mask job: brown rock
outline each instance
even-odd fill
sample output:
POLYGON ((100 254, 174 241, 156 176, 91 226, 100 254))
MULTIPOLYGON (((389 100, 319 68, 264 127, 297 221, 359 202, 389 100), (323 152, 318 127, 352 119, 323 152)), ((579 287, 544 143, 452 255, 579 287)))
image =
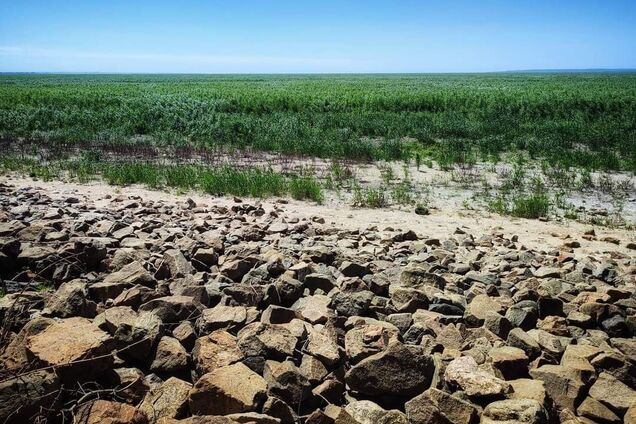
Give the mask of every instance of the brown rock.
POLYGON ((238 347, 237 340, 234 336, 224 330, 217 330, 206 336, 201 337, 196 340, 195 345, 192 352, 192 356, 197 372, 201 375, 214 371, 214 369, 230 365, 239 361, 243 358, 243 354, 238 347))
POLYGON ((405 410, 410 423, 427 423, 434 424, 446 422, 456 424, 470 424, 476 422, 477 418, 477 409, 469 403, 440 390, 434 388, 430 388, 423 393, 408 401, 405 405, 405 410))
POLYGON ((70 378, 90 378, 109 368, 113 360, 110 354, 113 347, 113 340, 108 333, 101 330, 87 319, 78 317, 64 319, 49 326, 41 332, 28 338, 26 343, 27 355, 41 366, 55 366, 60 374, 70 378))
POLYGON ((188 405, 188 398, 190 390, 193 385, 177 378, 171 377, 160 385, 150 390, 147 394, 138 409, 146 415, 151 423, 164 418, 180 418, 185 415, 188 405))
POLYGON ((147 417, 143 413, 133 406, 123 403, 104 400, 96 400, 96 401, 85 404, 80 407, 74 417, 74 424, 144 424, 148 423, 147 417))
POLYGON ((176 338, 165 336, 160 339, 156 349, 154 357, 150 366, 151 371, 163 373, 174 373, 188 368, 189 356, 184 348, 176 338))
POLYGON ((267 396, 267 384, 265 380, 242 363, 236 363, 231 365, 216 369, 200 378, 190 392, 189 402, 191 413, 199 415, 224 415, 242 412, 256 411, 263 403, 267 396))

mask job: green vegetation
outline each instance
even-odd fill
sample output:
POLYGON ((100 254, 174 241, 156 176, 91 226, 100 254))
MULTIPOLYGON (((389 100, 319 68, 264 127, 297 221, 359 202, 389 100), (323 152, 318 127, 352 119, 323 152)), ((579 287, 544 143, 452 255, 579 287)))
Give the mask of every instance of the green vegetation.
POLYGON ((535 192, 527 195, 516 193, 510 196, 501 195, 489 203, 489 207, 493 211, 503 215, 509 215, 517 217, 535 219, 547 216, 550 208, 550 200, 546 194, 535 192))
POLYGON ((46 180, 62 178, 66 176, 85 182, 100 176, 109 184, 118 185, 143 184, 152 188, 170 187, 184 190, 193 189, 216 195, 229 195, 259 197, 266 197, 290 194, 297 199, 308 199, 321 203, 324 198, 320 183, 310 176, 288 177, 270 169, 252 168, 239 169, 227 166, 216 168, 209 168, 197 165, 162 165, 150 163, 124 162, 115 163, 107 162, 92 162, 88 160, 77 160, 55 161, 44 164, 35 160, 15 157, 2 157, 0 161, 0 170, 22 172, 46 180))
POLYGON ((419 158, 418 163, 427 163, 429 157, 447 168, 456 163, 469 164, 479 159, 496 158, 503 152, 527 151, 531 158, 543 158, 551 164, 595 169, 636 171, 636 73, 499 73, 495 74, 411 75, 265 75, 228 76, 221 75, 0 75, 0 137, 11 140, 22 139, 43 143, 126 144, 161 146, 192 146, 209 149, 226 148, 246 148, 334 158, 387 160, 419 158))
POLYGON ((357 207, 382 208, 389 206, 389 200, 385 193, 384 187, 375 188, 371 187, 363 188, 358 185, 354 186, 353 205, 357 207))

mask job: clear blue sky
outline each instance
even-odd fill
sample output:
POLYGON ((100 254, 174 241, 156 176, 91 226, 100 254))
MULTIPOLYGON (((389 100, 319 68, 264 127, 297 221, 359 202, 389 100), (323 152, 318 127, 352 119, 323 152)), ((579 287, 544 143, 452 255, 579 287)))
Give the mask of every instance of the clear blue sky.
POLYGON ((561 68, 636 68, 636 0, 447 0, 228 0, 224 1, 160 0, 68 0, 64 1, 0 0, 0 71, 107 72, 203 72, 207 73, 328 72, 450 72, 561 68))

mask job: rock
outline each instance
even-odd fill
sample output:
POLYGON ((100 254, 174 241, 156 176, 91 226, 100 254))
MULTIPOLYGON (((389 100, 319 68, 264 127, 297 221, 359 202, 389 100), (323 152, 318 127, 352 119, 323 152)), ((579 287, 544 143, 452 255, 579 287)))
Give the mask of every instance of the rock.
POLYGON ((542 405, 535 400, 529 399, 512 399, 493 402, 486 406, 481 417, 480 424, 548 424, 548 414, 542 405))
POLYGON ((36 422, 38 414, 41 412, 41 408, 55 408, 59 406, 56 401, 56 397, 59 392, 60 386, 60 380, 53 371, 43 370, 27 373, 20 377, 15 377, 4 379, 0 382, 0 421, 9 423, 36 422))
POLYGON ((478 398, 492 398, 501 397, 512 390, 510 385, 504 381, 484 371, 478 369, 478 363, 471 357, 460 357, 450 362, 445 371, 444 378, 447 383, 455 385, 465 391, 468 396, 478 398))
POLYGON ((164 324, 177 325, 182 321, 195 319, 200 315, 200 311, 203 309, 200 303, 196 302, 192 297, 176 295, 174 296, 168 296, 157 298, 143 304, 139 308, 140 311, 150 311, 159 317, 164 324))
POLYGON ((236 363, 231 365, 218 368, 211 372, 202 376, 196 383, 190 393, 189 402, 191 413, 198 415, 224 415, 243 412, 257 411, 263 404, 267 396, 267 384, 265 380, 242 363, 236 363))
POLYGON ((520 328, 515 328, 510 331, 507 340, 507 344, 513 347, 523 350, 530 359, 534 359, 540 355, 542 350, 541 347, 536 340, 520 328))
POLYGON ((180 418, 184 416, 188 408, 188 398, 192 385, 175 377, 171 377, 164 382, 148 392, 139 406, 139 410, 147 416, 150 423, 156 422, 161 419, 180 418))
POLYGON ((561 270, 558 268, 545 266, 541 266, 543 267, 538 268, 533 274, 535 277, 543 279, 544 278, 560 278, 561 276, 561 270))
POLYGON ((201 314, 201 316, 197 321, 197 326, 199 333, 206 334, 219 329, 235 330, 242 327, 245 323, 247 319, 247 309, 243 306, 228 306, 218 305, 213 308, 204 309, 201 314))
POLYGON ((228 261, 223 263, 220 268, 220 271, 222 275, 226 276, 236 282, 240 282, 243 277, 253 268, 259 263, 258 259, 249 257, 251 258, 237 259, 228 261))
POLYGON ((410 423, 435 424, 439 423, 470 424, 475 423, 477 416, 477 412, 476 408, 467 402, 435 388, 431 388, 422 393, 404 404, 407 417, 410 423))
POLYGON ((411 263, 403 269, 400 275, 400 282, 404 287, 421 288, 425 286, 430 286, 442 289, 446 286, 446 281, 438 275, 429 272, 428 268, 411 263))
POLYGON ((181 251, 177 249, 170 249, 165 252, 161 263, 155 274, 155 278, 159 279, 176 278, 181 278, 195 273, 195 270, 191 263, 186 259, 181 251))
POLYGON ((156 315, 148 312, 142 312, 138 314, 128 307, 114 307, 106 310, 95 318, 94 323, 104 330, 113 335, 121 356, 126 358, 130 358, 136 360, 143 360, 149 355, 162 334, 162 323, 156 315))
POLYGON ((622 421, 619 417, 608 408, 600 402, 588 396, 577 408, 577 415, 588 418, 596 422, 611 423, 621 423, 622 421))
POLYGON ((141 305, 161 296, 154 290, 144 286, 136 285, 121 292, 113 301, 113 306, 129 306, 136 309, 141 305))
POLYGON ((313 292, 319 289, 326 293, 330 292, 335 286, 333 280, 329 275, 325 275, 316 273, 310 273, 305 277, 304 282, 305 286, 309 288, 313 292))
POLYGON ((329 318, 334 316, 333 312, 329 307, 331 300, 328 296, 322 295, 314 295, 302 298, 295 302, 290 308, 298 312, 299 312, 304 319, 312 324, 325 323, 329 318))
POLYGON ((61 285, 52 297, 48 299, 45 305, 46 310, 44 311, 45 315, 57 317, 66 318, 74 316, 78 316, 88 318, 93 318, 96 314, 96 304, 88 298, 87 284, 81 280, 72 280, 61 285))
POLYGON ((256 322, 244 327, 237 335, 239 348, 245 357, 259 357, 269 359, 284 360, 288 357, 293 356, 298 340, 290 331, 283 327, 256 322))
POLYGON ((189 356, 184 348, 177 339, 165 336, 159 340, 154 357, 150 366, 151 371, 161 373, 173 373, 184 370, 188 368, 189 356))
POLYGON ((314 330, 309 333, 305 347, 305 352, 315 357, 328 367, 333 367, 341 360, 340 353, 335 334, 327 330, 314 330))
POLYGON ((118 394, 118 398, 128 403, 138 404, 149 390, 149 387, 144 379, 144 374, 139 369, 130 367, 132 368, 114 368, 112 377, 113 385, 119 387, 118 394))
POLYGON ((299 369, 290 361, 285 361, 281 362, 269 360, 265 362, 263 376, 267 383, 268 387, 268 394, 285 400, 285 402, 295 410, 298 410, 302 404, 309 396, 311 392, 311 386, 308 380, 299 369))
POLYGON ((299 318, 299 314, 295 311, 291 309, 275 305, 269 305, 263 312, 261 316, 261 321, 265 323, 272 324, 282 324, 290 322, 294 319, 299 318))
POLYGON ((297 417, 294 411, 283 401, 277 398, 273 397, 268 397, 268 398, 263 406, 263 413, 268 414, 268 415, 279 419, 283 423, 293 423, 298 421, 297 417))
POLYGON ((636 424, 636 403, 633 403, 630 407, 626 413, 624 417, 624 423, 627 424, 636 424))
POLYGON ((534 379, 543 380, 547 393, 551 396, 559 408, 567 408, 574 411, 577 402, 582 395, 586 387, 587 382, 583 380, 583 377, 579 371, 575 369, 559 365, 544 365, 536 369, 530 370, 530 374, 534 379))
POLYGON ((350 402, 344 409, 355 421, 352 422, 363 424, 376 424, 380 423, 385 424, 407 424, 408 422, 406 416, 401 412, 397 410, 386 410, 375 403, 367 400, 361 400, 359 401, 350 402))
POLYGON ((223 417, 215 417, 215 419, 226 419, 228 420, 227 424, 233 423, 258 424, 280 424, 281 420, 267 415, 254 412, 246 412, 240 413, 230 414, 223 417))
POLYGON ((424 354, 421 347, 404 345, 396 341, 389 344, 386 350, 364 359, 348 371, 345 378, 347 385, 353 390, 362 394, 374 396, 381 395, 388 395, 406 397, 413 396, 429 387, 431 383, 434 370, 433 358, 424 354))
POLYGON ((524 351, 518 348, 506 346, 494 348, 489 351, 488 355, 491 360, 493 365, 502 375, 505 380, 513 380, 527 375, 528 357, 524 351))
POLYGON ((123 403, 104 400, 98 400, 81 405, 75 415, 73 424, 144 424, 148 423, 146 415, 133 406, 123 403))
POLYGON ((195 343, 196 339, 196 334, 195 329, 191 322, 187 321, 182 321, 177 327, 173 329, 172 334, 188 351, 192 349, 195 343))
POLYGON ((589 396, 603 403, 622 416, 636 400, 636 392, 619 380, 607 372, 602 372, 589 390, 589 396))
POLYGON ((536 380, 528 378, 523 378, 509 381, 514 391, 507 396, 513 399, 532 399, 537 401, 544 406, 549 404, 549 400, 546 391, 544 382, 540 380, 536 380))
POLYGON ((358 264, 359 263, 353 263, 348 261, 344 261, 339 268, 339 271, 346 277, 362 277, 370 272, 367 266, 358 264))
POLYGON ((500 313, 503 309, 499 303, 489 296, 484 294, 476 295, 469 304, 466 310, 466 317, 468 321, 477 325, 481 325, 492 313, 500 313))
POLYGON ((192 353, 192 357, 198 373, 202 375, 213 371, 214 369, 230 365, 243 359, 243 355, 238 346, 236 338, 229 333, 223 330, 217 330, 208 335, 198 338, 195 343, 192 353))
POLYGON ((305 376, 312 385, 318 384, 328 375, 328 371, 324 364, 318 359, 308 354, 304 354, 299 368, 301 373, 305 376))
POLYGON ((126 265, 120 270, 110 274, 105 277, 102 282, 92 284, 89 288, 90 293, 93 298, 103 301, 109 299, 113 299, 120 295, 124 290, 136 285, 151 287, 154 285, 154 279, 137 260, 126 265))
POLYGON ((87 319, 78 317, 73 317, 62 320, 49 326, 41 332, 28 338, 26 344, 27 356, 41 366, 54 366, 59 374, 65 378, 72 379, 80 378, 88 379, 97 375, 110 367, 113 359, 110 354, 114 344, 113 340, 109 334, 101 330, 87 319))
POLYGON ((348 331, 345 336, 345 349, 347 356, 352 363, 356 363, 365 358, 386 349, 391 340, 397 340, 398 332, 378 325, 364 325, 355 327, 348 331))

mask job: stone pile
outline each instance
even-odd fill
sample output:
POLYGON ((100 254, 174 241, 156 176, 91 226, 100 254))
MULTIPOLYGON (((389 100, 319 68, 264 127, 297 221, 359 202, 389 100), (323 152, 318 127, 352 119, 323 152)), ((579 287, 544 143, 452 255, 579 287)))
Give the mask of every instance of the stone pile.
POLYGON ((225 423, 390 424, 636 423, 636 258, 611 250, 593 257, 578 255, 576 241, 553 251, 529 251, 517 237, 496 231, 476 237, 459 228, 445 239, 426 238, 406 229, 375 228, 353 231, 326 226, 320 218, 301 220, 286 215, 282 205, 267 210, 257 203, 238 202, 227 208, 187 202, 180 204, 117 196, 104 200, 98 208, 91 200, 70 196, 49 197, 43 190, 0 187, 0 273, 6 293, 0 300, 0 422, 151 423, 225 423))

